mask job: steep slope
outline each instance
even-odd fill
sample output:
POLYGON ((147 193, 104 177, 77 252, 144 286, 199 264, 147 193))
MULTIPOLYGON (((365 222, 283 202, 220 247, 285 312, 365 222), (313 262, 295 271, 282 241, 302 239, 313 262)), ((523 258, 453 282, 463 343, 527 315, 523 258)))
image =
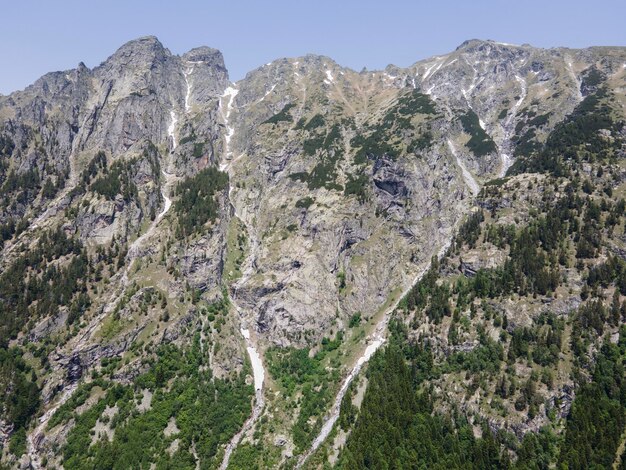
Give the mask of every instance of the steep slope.
POLYGON ((484 185, 474 212, 460 230, 450 250, 409 293, 395 314, 391 344, 384 353, 375 357, 364 398, 348 397, 342 405, 341 429, 335 444, 348 440, 339 461, 339 468, 361 468, 391 462, 398 467, 411 467, 419 462, 433 468, 446 467, 462 468, 509 467, 512 457, 518 457, 513 468, 544 468, 556 464, 572 468, 616 468, 623 464, 623 433, 626 426, 624 392, 626 281, 624 266, 624 204, 625 174, 624 107, 604 76, 570 116, 557 125, 539 151, 518 162, 506 178, 484 185), (403 394, 398 406, 383 402, 387 395, 403 394))
MULTIPOLYGON (((359 370, 386 340, 387 323, 400 301, 427 269, 433 256, 446 250, 461 223, 474 209, 475 197, 498 217, 497 201, 516 201, 505 208, 529 225, 536 215, 527 206, 537 190, 550 202, 552 185, 565 186, 561 155, 573 152, 552 144, 568 119, 597 102, 611 104, 611 127, 603 117, 582 122, 593 130, 576 138, 597 148, 610 140, 610 158, 618 158, 623 126, 626 51, 622 48, 560 49, 548 50, 471 40, 450 54, 383 71, 357 73, 319 55, 273 61, 231 84, 220 52, 203 46, 180 56, 172 55, 155 37, 128 42, 98 67, 48 74, 23 91, 0 97, 0 232, 3 239, 0 281, 0 380, 4 405, 0 419, 3 463, 39 467, 149 466, 266 467, 322 464, 328 454, 334 459, 345 435, 336 431, 337 405, 366 390, 359 370), (547 182, 524 173, 550 170, 560 180, 547 182), (517 175, 504 183, 496 178, 508 171, 517 175), (500 184, 505 192, 485 199, 500 184)), ((442 375, 428 379, 462 410, 493 421, 493 428, 524 430, 522 414, 497 421, 476 399, 456 390, 458 377, 442 375)), ((437 360, 451 349, 439 323, 412 321, 422 336, 431 338, 437 360)), ((478 246, 462 257, 467 269, 476 270, 474 258, 496 264, 508 255, 478 246)), ((482 310, 462 341, 476 342, 482 310)), ((522 313, 511 303, 509 320, 522 313)), ((532 429, 546 425, 542 415, 532 429)), ((402 338, 414 343, 414 333, 402 338)))

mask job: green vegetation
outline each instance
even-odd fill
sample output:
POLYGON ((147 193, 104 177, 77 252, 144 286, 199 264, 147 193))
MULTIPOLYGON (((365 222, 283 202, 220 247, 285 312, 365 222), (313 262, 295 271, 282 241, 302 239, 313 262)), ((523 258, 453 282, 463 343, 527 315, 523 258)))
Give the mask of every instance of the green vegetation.
POLYGON ((626 426, 626 377, 625 373, 626 353, 626 326, 622 326, 618 345, 605 342, 599 354, 591 382, 581 386, 573 403, 566 427, 564 439, 559 457, 559 463, 563 468, 576 469, 599 468, 611 468, 622 435, 626 426))
POLYGON ((5 135, 0 135, 0 158, 7 158, 11 156, 15 148, 15 144, 9 136, 5 135))
POLYGON ((261 470, 271 468, 277 468, 279 463, 280 456, 278 447, 267 446, 260 443, 253 445, 245 443, 241 443, 236 448, 231 457, 228 468, 230 470, 261 470))
POLYGON ((175 193, 179 197, 173 206, 178 216, 177 236, 185 237, 203 230, 206 223, 216 219, 218 212, 218 205, 215 199, 216 193, 225 190, 228 185, 228 175, 212 167, 207 167, 194 176, 186 179, 177 185, 175 193))
POLYGON ((435 412, 433 400, 424 382, 432 373, 432 358, 429 351, 421 346, 408 343, 406 333, 398 323, 390 326, 392 334, 389 344, 383 352, 377 352, 371 360, 368 369, 369 384, 354 426, 339 460, 338 469, 377 468, 432 468, 441 469, 454 468, 465 469, 506 468, 507 457, 494 438, 485 423, 482 438, 475 438, 471 425, 461 414, 451 417, 435 412))
POLYGON ((90 270, 87 254, 78 239, 68 237, 61 228, 44 232, 36 247, 25 251, 0 276, 0 347, 6 347, 8 340, 15 337, 28 320, 56 314, 60 306, 67 306, 71 308, 74 302, 80 303, 81 311, 87 302, 84 296, 78 298, 80 293, 86 293, 86 278, 90 270), (58 262, 62 258, 68 261, 62 264, 58 262))
POLYGON ((598 86, 602 84, 606 79, 606 75, 594 66, 593 66, 584 71, 583 74, 581 86, 581 90, 583 90, 583 93, 587 93, 591 91, 596 91, 598 86))
MULTIPOLYGON (((201 351, 198 333, 191 348, 184 351, 168 344, 158 350, 156 360, 150 364, 149 371, 137 377, 131 386, 104 384, 106 395, 86 411, 75 417, 76 423, 70 432, 63 450, 63 463, 66 468, 109 468, 113 469, 134 468, 149 468, 153 462, 159 468, 188 468, 196 466, 196 457, 201 468, 218 466, 218 448, 233 436, 240 428, 251 411, 252 387, 244 384, 244 374, 230 380, 220 380, 213 377, 208 367, 208 356, 201 351), (111 443, 106 437, 94 436, 90 433, 98 420, 103 421, 103 411, 115 407, 117 411, 108 423, 116 432, 111 443), (134 405, 145 388, 153 392, 151 406, 147 411, 139 412, 134 405), (164 432, 171 419, 175 420, 177 432, 168 436, 164 432), (178 450, 169 454, 167 450, 175 439, 178 440, 178 450)), ((74 405, 82 400, 86 392, 84 390, 74 405)))
POLYGON ((366 174, 359 174, 355 176, 349 175, 345 186, 344 193, 347 196, 351 195, 355 195, 359 202, 363 203, 367 201, 369 197, 369 193, 368 189, 370 185, 370 180, 366 174))
POLYGON ((478 117, 474 111, 470 110, 459 118, 466 133, 470 135, 470 139, 466 145, 477 157, 481 157, 496 151, 496 144, 480 125, 480 122, 478 117))
POLYGON ((261 124, 277 124, 280 122, 292 122, 293 118, 289 111, 296 105, 289 103, 284 106, 280 112, 274 115, 266 120, 261 124))
POLYGON ((380 122, 367 126, 351 140, 351 146, 357 150, 355 157, 355 164, 362 164, 366 162, 368 157, 387 155, 393 158, 397 158, 403 149, 395 142, 400 134, 413 139, 408 150, 416 152, 430 147, 432 140, 432 136, 427 125, 414 126, 412 118, 416 115, 421 115, 428 118, 436 114, 435 104, 429 97, 416 90, 412 90, 400 98, 394 107, 390 108, 380 122))
POLYGON ((343 334, 338 334, 334 340, 323 339, 321 351, 311 357, 310 349, 282 348, 271 348, 265 353, 269 372, 280 385, 287 397, 293 398, 296 394, 299 396, 300 410, 296 421, 292 429, 293 439, 298 450, 305 450, 322 426, 321 417, 332 399, 335 388, 329 384, 338 384, 339 376, 337 370, 329 371, 323 362, 329 352, 338 348, 343 338, 343 334))
POLYGON ((233 281, 241 276, 241 267, 245 259, 245 254, 247 243, 245 228, 242 222, 236 217, 234 217, 230 220, 227 235, 227 248, 226 257, 224 263, 224 273, 228 281, 233 281))
POLYGON ((31 204, 41 189, 41 185, 42 181, 41 176, 37 167, 36 167, 19 174, 12 170, 10 170, 3 183, 0 187, 0 195, 2 198, 2 203, 0 207, 4 208, 9 206, 10 200, 15 204, 31 204))
POLYGON ((39 390, 36 383, 36 376, 33 370, 23 360, 21 351, 16 348, 6 349, 2 347, 0 351, 0 401, 3 405, 2 415, 4 420, 13 424, 15 432, 23 431, 33 415, 39 407, 39 390))
POLYGON ((102 151, 98 151, 81 174, 80 180, 82 185, 86 186, 90 184, 93 178, 94 178, 101 172, 105 172, 107 169, 107 159, 106 154, 102 151))
POLYGON ((85 403, 89 397, 94 387, 99 386, 103 388, 107 387, 106 382, 101 379, 91 382, 83 383, 77 388, 69 399, 62 405, 55 412, 48 422, 46 429, 51 429, 58 425, 69 421, 74 415, 73 411, 77 408, 85 403))
POLYGON ((92 191, 101 195, 110 200, 114 200, 118 195, 122 195, 125 201, 129 202, 133 199, 137 199, 138 191, 133 179, 134 172, 133 167, 137 162, 136 158, 128 161, 116 161, 107 170, 106 161, 103 169, 104 175, 92 182, 89 188, 92 191))
MULTIPOLYGON (((512 175, 527 172, 548 172, 556 176, 568 176, 578 162, 608 161, 612 160, 621 147, 622 139, 608 139, 599 131, 603 129, 613 133, 617 134, 622 125, 613 119, 610 105, 611 93, 604 87, 599 87, 596 91, 585 98, 568 117, 556 126, 543 147, 537 150, 536 146, 532 145, 519 155, 520 157, 509 170, 508 174, 512 175)), ((531 138, 526 137, 521 140, 521 146, 531 138)))
POLYGON ((199 142, 194 144, 192 154, 194 158, 199 158, 203 156, 204 154, 205 143, 201 142, 199 142))
POLYGON ((337 177, 336 168, 337 164, 343 155, 343 145, 341 135, 341 128, 339 124, 334 124, 327 133, 320 131, 316 131, 310 135, 310 137, 303 142, 303 150, 306 155, 318 157, 318 162, 309 173, 296 173, 289 176, 293 179, 305 182, 310 190, 314 190, 323 187, 329 190, 341 191, 344 188, 336 182, 337 177))
POLYGON ((397 104, 397 113, 401 116, 412 116, 416 114, 429 115, 433 115, 437 113, 434 103, 429 96, 414 89, 412 92, 400 98, 397 104))
MULTIPOLYGON (((558 126, 548 140, 556 148, 556 138, 575 146, 583 158, 557 159, 559 166, 536 167, 544 176, 500 179, 485 186, 480 196, 479 209, 468 217, 443 259, 433 259, 430 269, 400 303, 388 348, 371 359, 368 373, 369 385, 360 410, 355 410, 349 401, 342 402, 340 425, 353 429, 340 460, 342 468, 609 468, 625 459, 617 455, 626 429, 626 383, 624 371, 626 356, 626 263, 614 247, 621 246, 626 220, 626 201, 613 196, 612 188, 621 186, 620 170, 601 145, 596 149, 558 126), (539 433, 528 432, 521 440, 508 432, 506 424, 495 430, 491 418, 497 416, 507 424, 511 413, 521 420, 540 418, 545 425, 539 433), (495 267, 476 267, 464 261, 466 252, 504 255, 495 267), (480 395, 479 411, 467 416, 453 404, 480 395), (520 324, 517 315, 511 319, 511 304, 530 314, 530 320, 520 324), (560 415, 574 382, 576 389, 569 413, 563 420, 560 415), (474 439, 469 421, 482 428, 482 438, 474 439), (580 305, 567 311, 551 307, 555 305, 580 305), (437 340, 447 338, 447 346, 437 347, 437 340), (502 201, 509 199, 515 216, 502 201), (490 451, 474 452, 484 444, 490 451), (580 162, 591 163, 582 172, 580 162), (450 399, 460 387, 460 397, 450 399), (388 396, 402 397, 389 403, 388 396), (529 199, 518 202, 520 193, 529 199)), ((548 117, 532 115, 530 119, 538 126, 548 117)))
POLYGON ((313 198, 312 198, 308 196, 307 197, 299 199, 300 200, 296 201, 295 206, 297 208, 302 208, 307 209, 315 202, 313 198))
POLYGON ((303 126, 304 130, 311 131, 317 128, 322 127, 325 125, 325 121, 322 115, 318 114, 314 116, 303 126))

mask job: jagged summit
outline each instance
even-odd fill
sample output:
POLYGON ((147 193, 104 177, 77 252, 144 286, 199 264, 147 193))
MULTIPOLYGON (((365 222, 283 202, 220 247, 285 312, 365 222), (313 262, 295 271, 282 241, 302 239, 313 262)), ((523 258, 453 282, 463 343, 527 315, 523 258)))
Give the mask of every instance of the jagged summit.
POLYGON ((224 67, 224 60, 222 52, 217 49, 206 46, 201 46, 192 49, 181 56, 185 60, 193 62, 203 62, 224 67))
POLYGON ((331 68, 346 68, 336 63, 334 59, 324 55, 312 53, 308 53, 304 55, 293 57, 283 57, 275 59, 256 68, 246 73, 246 79, 252 77, 256 74, 266 72, 270 70, 279 70, 285 67, 295 67, 304 71, 308 71, 323 70, 331 68))
POLYGON ((130 40, 121 46, 113 55, 125 55, 147 53, 151 53, 158 54, 163 53, 167 50, 157 37, 151 35, 149 36, 145 36, 130 40))
POLYGON ((119 68, 128 67, 135 67, 139 66, 150 67, 152 64, 164 61, 172 55, 155 36, 145 36, 128 42, 123 45, 97 68, 108 68, 115 67, 119 68))

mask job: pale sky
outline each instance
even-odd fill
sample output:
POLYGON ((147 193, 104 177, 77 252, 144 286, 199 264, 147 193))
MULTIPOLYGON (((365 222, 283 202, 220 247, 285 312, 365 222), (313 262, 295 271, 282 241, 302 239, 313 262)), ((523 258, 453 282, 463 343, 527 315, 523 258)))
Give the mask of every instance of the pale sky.
POLYGON ((74 68, 81 60, 91 67, 98 65, 126 41, 145 35, 155 35, 174 53, 179 54, 203 44, 222 50, 232 80, 240 79, 249 71, 276 58, 300 56, 309 53, 328 55, 340 64, 355 69, 380 69, 391 63, 404 67, 424 58, 451 51, 466 39, 478 38, 518 44, 527 43, 540 47, 607 45, 626 46, 626 1, 610 0, 581 1, 546 0, 502 1, 490 0, 374 1, 366 0, 214 1, 110 0, 97 2, 73 0, 0 0, 1 23, 0 32, 0 94, 24 88, 46 72, 74 68))

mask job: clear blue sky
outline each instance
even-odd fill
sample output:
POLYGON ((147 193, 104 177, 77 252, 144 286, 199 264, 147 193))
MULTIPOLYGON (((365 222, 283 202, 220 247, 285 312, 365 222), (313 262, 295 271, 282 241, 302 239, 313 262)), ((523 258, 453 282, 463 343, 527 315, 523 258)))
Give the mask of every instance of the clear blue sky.
POLYGON ((330 56, 343 65, 359 70, 363 67, 379 69, 390 63, 406 66, 420 59, 452 50, 465 39, 478 38, 545 47, 561 46, 582 47, 593 45, 626 45, 626 0, 521 0, 466 0, 462 1, 434 0, 429 1, 367 0, 215 1, 105 0, 96 2, 83 0, 0 0, 0 92, 5 94, 24 87, 46 72, 73 68, 82 60, 90 67, 98 65, 126 41, 144 35, 155 35, 174 53, 182 53, 196 46, 206 45, 218 48, 224 53, 226 65, 233 80, 241 78, 249 71, 276 58, 296 56, 311 52, 330 56))

